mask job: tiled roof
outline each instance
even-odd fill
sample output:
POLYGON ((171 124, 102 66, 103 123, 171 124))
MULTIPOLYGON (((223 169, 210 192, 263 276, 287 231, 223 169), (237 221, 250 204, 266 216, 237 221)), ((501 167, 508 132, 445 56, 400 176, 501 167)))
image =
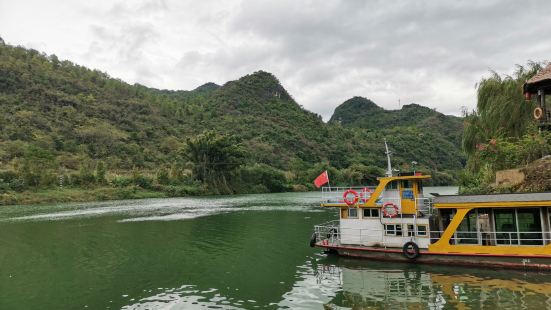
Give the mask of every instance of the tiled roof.
POLYGON ((527 84, 531 84, 539 82, 545 80, 551 80, 551 64, 548 65, 548 66, 543 69, 530 79, 525 83, 527 84))

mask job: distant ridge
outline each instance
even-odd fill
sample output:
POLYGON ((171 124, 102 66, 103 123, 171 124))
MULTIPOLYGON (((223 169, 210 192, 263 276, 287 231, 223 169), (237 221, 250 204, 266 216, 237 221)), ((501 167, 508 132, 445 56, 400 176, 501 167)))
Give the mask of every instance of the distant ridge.
POLYGON ((208 82, 194 89, 193 91, 199 92, 210 91, 218 89, 221 86, 217 84, 212 82, 208 82))

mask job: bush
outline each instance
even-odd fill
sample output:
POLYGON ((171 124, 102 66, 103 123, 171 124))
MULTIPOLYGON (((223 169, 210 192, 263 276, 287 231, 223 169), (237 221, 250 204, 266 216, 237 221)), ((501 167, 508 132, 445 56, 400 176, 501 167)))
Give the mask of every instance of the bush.
POLYGON ((157 172, 157 176, 156 176, 158 184, 167 185, 170 183, 169 173, 166 169, 162 168, 157 172))
POLYGON ((140 173, 136 171, 134 171, 132 177, 132 182, 133 184, 142 188, 147 189, 151 188, 153 181, 153 179, 149 177, 147 177, 140 173))
POLYGON ((308 189, 305 185, 301 184, 294 184, 292 187, 293 192, 304 192, 308 191, 308 189))
POLYGON ((13 194, 3 193, 4 194, 0 194, 0 205, 10 205, 17 204, 17 198, 13 194))
POLYGON ((111 184, 116 187, 126 187, 132 184, 132 179, 127 177, 121 176, 117 176, 111 179, 111 184))
POLYGON ((168 196, 173 197, 180 197, 184 196, 197 195, 202 193, 201 189, 199 187, 193 186, 178 186, 168 185, 170 186, 165 186, 163 190, 168 196))
POLYGON ((88 164, 83 164, 80 166, 79 175, 79 181, 80 185, 84 185, 91 184, 96 182, 96 180, 95 176, 90 168, 88 164))
POLYGON ((280 170, 264 164, 253 164, 255 165, 243 167, 239 172, 241 181, 240 185, 249 189, 247 192, 282 192, 288 190, 289 188, 284 172, 280 170))

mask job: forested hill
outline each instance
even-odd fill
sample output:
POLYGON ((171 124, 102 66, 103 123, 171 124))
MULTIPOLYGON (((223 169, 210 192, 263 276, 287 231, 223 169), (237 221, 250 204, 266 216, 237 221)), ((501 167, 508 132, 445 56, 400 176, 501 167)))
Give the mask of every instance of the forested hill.
POLYGON ((372 183, 385 166, 383 139, 386 135, 396 154, 395 164, 418 161, 421 169, 435 174, 439 182, 452 182, 452 172, 462 168, 462 159, 450 145, 434 147, 423 135, 422 125, 406 130, 387 127, 383 130, 350 128, 337 122, 324 123, 319 115, 303 109, 272 74, 260 71, 221 85, 207 83, 191 91, 158 90, 140 85, 130 85, 99 71, 87 68, 32 50, 0 43, 0 193, 54 187, 63 179, 64 186, 137 186, 162 191, 169 189, 172 195, 191 193, 274 191, 306 188, 323 169, 329 169, 334 184, 372 183), (238 159, 231 157, 231 167, 220 161, 224 154, 215 154, 214 147, 232 148, 228 144, 238 146, 238 159), (202 160, 193 157, 194 147, 203 147, 202 160), (222 172, 215 167, 225 167, 222 172))
POLYGON ((432 109, 414 103, 403 105, 401 109, 397 110, 387 110, 380 107, 371 100, 361 97, 353 97, 340 105, 336 108, 329 122, 337 122, 346 127, 352 127, 378 130, 399 127, 415 127, 442 134, 447 138, 451 139, 456 145, 460 146, 463 129, 463 119, 452 115, 445 115, 432 109))
POLYGON ((413 128, 427 134, 436 136, 440 140, 433 143, 441 143, 442 139, 449 141, 454 145, 453 155, 459 158, 464 158, 461 149, 461 145, 463 130, 463 119, 452 115, 445 115, 434 110, 414 103, 403 105, 401 109, 397 110, 387 110, 380 107, 370 100, 362 97, 353 97, 340 105, 336 108, 329 122, 340 123, 343 127, 356 128, 363 128, 372 130, 376 130, 396 128, 401 128, 405 131, 409 128, 413 128))

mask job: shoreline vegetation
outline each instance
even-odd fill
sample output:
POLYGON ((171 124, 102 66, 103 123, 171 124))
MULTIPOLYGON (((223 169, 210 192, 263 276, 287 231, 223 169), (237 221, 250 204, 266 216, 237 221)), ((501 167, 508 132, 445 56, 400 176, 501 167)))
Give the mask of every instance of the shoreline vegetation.
MULTIPOLYGON (((529 62, 526 66, 517 65, 513 75, 501 75, 495 72, 480 81, 477 87, 477 108, 473 111, 464 113, 465 119, 465 128, 463 136, 463 148, 467 156, 467 162, 465 170, 460 176, 460 194, 479 194, 545 191, 551 191, 551 185, 547 180, 551 178, 548 160, 541 160, 551 153, 551 133, 545 130, 540 131, 532 114, 536 105, 535 98, 528 99, 523 96, 523 84, 534 76, 550 63, 543 62, 529 62), (527 181, 520 184, 512 185, 507 182, 502 185, 496 185, 496 172, 509 169, 521 169, 525 175, 527 181)), ((547 106, 551 97, 547 96, 547 106)))

